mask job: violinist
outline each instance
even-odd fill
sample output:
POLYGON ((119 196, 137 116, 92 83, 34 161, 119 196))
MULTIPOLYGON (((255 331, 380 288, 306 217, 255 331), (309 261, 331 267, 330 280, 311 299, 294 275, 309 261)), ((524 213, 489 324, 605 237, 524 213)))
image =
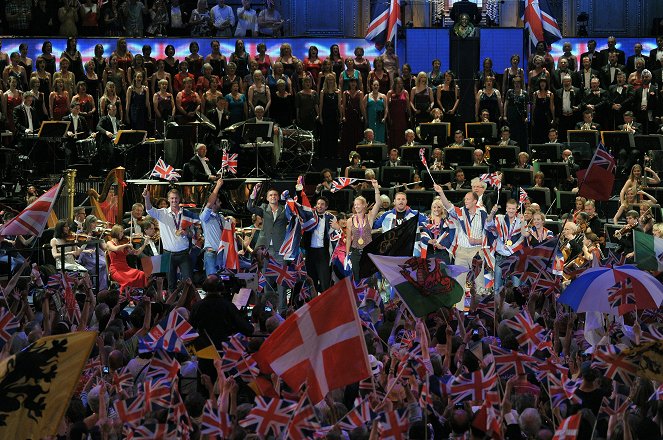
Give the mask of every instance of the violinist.
POLYGON ((633 262, 634 253, 633 234, 633 230, 637 228, 640 215, 638 211, 634 210, 629 210, 626 215, 626 219, 627 225, 615 233, 615 236, 618 240, 619 247, 617 252, 624 254, 628 262, 633 262))
MULTIPOLYGON (((94 275, 98 275, 99 279, 99 289, 104 290, 108 288, 108 271, 105 254, 107 248, 104 240, 99 240, 99 246, 92 244, 85 243, 81 245, 81 252, 78 258, 78 262, 86 268, 89 274, 94 275), (97 258, 97 253, 99 254, 97 258)), ((88 215, 83 222, 83 232, 88 240, 92 239, 93 235, 97 228, 98 224, 98 218, 93 215, 88 215)))
POLYGON ((549 239, 553 239, 553 232, 544 227, 545 221, 545 214, 537 211, 532 214, 531 221, 525 228, 522 235, 526 238, 528 246, 533 247, 538 245, 549 239))
POLYGON ((564 256, 564 261, 567 262, 575 258, 582 250, 582 237, 579 233, 578 225, 572 221, 567 221, 564 226, 560 239, 560 247, 564 256))
POLYGON ((133 249, 133 246, 129 239, 125 238, 124 233, 124 228, 120 225, 114 225, 111 229, 110 235, 111 239, 107 243, 110 261, 110 275, 112 280, 119 283, 122 291, 127 287, 145 288, 147 282, 145 274, 143 271, 129 267, 126 258, 128 254, 137 255, 143 251, 148 241, 147 238, 139 249, 133 249))
MULTIPOLYGON (((146 216, 140 224, 142 231, 142 236, 139 248, 143 248, 142 252, 139 256, 139 258, 146 257, 155 256, 160 254, 158 242, 159 239, 156 220, 146 216)), ((135 246, 136 245, 135 240, 132 240, 135 246)))
POLYGON ((592 232, 585 234, 583 240, 582 253, 576 258, 578 266, 582 266, 585 262, 590 262, 590 265, 593 267, 599 266, 602 258, 601 251, 599 245, 599 237, 592 232))
POLYGON ((74 215, 73 222, 71 226, 71 229, 78 233, 83 231, 83 224, 86 218, 86 212, 84 207, 76 207, 74 211, 74 215))
POLYGON ((644 201, 640 203, 640 212, 639 225, 643 232, 648 234, 652 234, 654 222, 654 218, 652 210, 654 205, 649 201, 644 201))
POLYGON ((130 215, 128 218, 123 219, 123 224, 125 228, 125 235, 141 234, 143 232, 141 226, 143 222, 144 218, 144 205, 141 203, 133 203, 130 215))
POLYGON ((75 272, 87 272, 87 269, 76 261, 76 258, 80 256, 82 249, 76 245, 76 237, 71 231, 68 221, 64 220, 59 220, 54 227, 54 238, 51 239, 50 243, 52 255, 55 261, 55 266, 58 271, 62 269, 62 253, 64 253, 64 270, 75 272))
POLYGON ((587 214, 588 218, 587 224, 593 233, 600 237, 603 230, 603 225, 601 221, 596 213, 595 201, 590 199, 585 202, 584 207, 584 212, 587 214))

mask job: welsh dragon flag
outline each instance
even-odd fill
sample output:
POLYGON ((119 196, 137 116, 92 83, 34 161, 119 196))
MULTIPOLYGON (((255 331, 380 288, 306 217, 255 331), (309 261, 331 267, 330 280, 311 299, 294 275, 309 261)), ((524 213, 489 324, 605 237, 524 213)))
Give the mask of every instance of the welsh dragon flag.
POLYGON ((663 239, 635 230, 634 229, 635 251, 635 259, 637 267, 643 270, 663 271, 663 239))
POLYGON ((460 266, 446 265, 439 259, 424 259, 416 257, 385 256, 369 254, 370 258, 382 274, 395 289, 413 315, 417 317, 422 317, 443 307, 452 307, 461 300, 464 294, 464 287, 457 283, 454 277, 468 270, 460 266))

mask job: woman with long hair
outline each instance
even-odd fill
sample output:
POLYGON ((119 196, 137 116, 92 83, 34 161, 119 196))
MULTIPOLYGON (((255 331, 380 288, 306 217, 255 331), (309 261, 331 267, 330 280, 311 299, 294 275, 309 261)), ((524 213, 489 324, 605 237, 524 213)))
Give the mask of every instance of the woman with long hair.
POLYGON ((320 113, 318 117, 321 128, 319 146, 319 155, 323 158, 327 159, 337 157, 339 133, 340 127, 339 120, 342 113, 342 97, 341 92, 336 85, 336 76, 332 73, 328 73, 325 79, 324 85, 320 95, 320 101, 319 105, 320 113))
POLYGON ((644 172, 649 174, 646 178, 643 175, 643 167, 638 164, 632 165, 632 167, 628 178, 620 191, 620 200, 623 205, 625 201, 625 195, 628 190, 633 189, 635 194, 636 193, 646 187, 659 184, 661 180, 657 173, 649 167, 644 167, 644 172))
POLYGON ((158 81, 159 90, 153 95, 152 103, 155 113, 155 127, 156 133, 160 135, 164 133, 165 124, 169 119, 174 117, 176 110, 173 95, 168 90, 169 83, 165 78, 158 81))
POLYGON ((441 71, 441 61, 437 58, 432 61, 432 70, 428 74, 428 81, 429 85, 433 88, 435 93, 437 94, 437 88, 445 82, 444 72, 441 71))
POLYGON ((134 130, 147 130, 149 126, 147 122, 152 120, 148 86, 143 85, 143 72, 138 72, 134 78, 133 84, 128 89, 126 95, 126 113, 129 126, 134 130))
POLYGON ((135 76, 138 72, 142 73, 143 81, 143 85, 148 86, 148 73, 144 63, 144 58, 142 54, 136 54, 133 59, 132 65, 129 68, 127 73, 128 83, 133 84, 135 76))
POLYGON ((124 228, 120 225, 114 225, 111 229, 110 234, 111 238, 106 244, 110 261, 110 266, 109 270, 111 279, 119 284, 122 292, 126 287, 145 288, 147 284, 147 280, 144 272, 130 267, 127 262, 127 255, 139 255, 150 240, 146 237, 143 244, 139 249, 134 249, 130 239, 125 241, 124 236, 124 228))
MULTIPOLYGON (((201 111, 204 115, 210 110, 216 107, 216 104, 218 97, 223 96, 222 92, 218 89, 219 83, 219 78, 212 74, 208 80, 205 75, 200 77, 198 83, 200 85, 202 80, 205 80, 209 86, 208 90, 203 87, 200 88, 201 92, 201 111)), ((211 73, 211 68, 207 70, 204 66, 204 72, 210 71, 211 73)))
MULTIPOLYGON (((380 83, 380 93, 387 94, 389 90, 393 88, 395 77, 393 81, 389 74, 384 68, 384 60, 382 56, 376 56, 373 61, 373 70, 370 72, 368 81, 371 83, 376 80, 380 83)), ((401 78, 401 83, 405 86, 401 78)))
POLYGON ((331 65, 332 71, 335 75, 337 84, 340 79, 340 76, 344 69, 344 62, 343 58, 340 53, 340 49, 337 43, 330 46, 330 53, 327 59, 330 61, 331 65))
MULTIPOLYGON (((52 53, 52 49, 53 49, 51 41, 45 40, 42 45, 42 53, 38 57, 38 59, 43 59, 45 63, 45 68, 46 72, 49 72, 51 76, 55 73, 56 69, 56 57, 52 53)), ((4 68, 8 63, 9 59, 7 54, 1 51, 1 42, 0 45, 0 69, 4 70, 4 68)))
POLYGON ((9 78, 8 84, 8 88, 2 95, 2 113, 6 115, 7 129, 13 133, 15 133, 15 122, 13 118, 13 109, 23 103, 23 93, 17 88, 18 80, 13 76, 9 78))
POLYGON ((485 83, 487 78, 496 78, 497 74, 493 69, 493 63, 491 58, 487 57, 483 61, 483 70, 478 71, 475 76, 475 94, 486 87, 485 83))
POLYGON ((25 68, 19 64, 20 58, 20 54, 17 52, 12 52, 10 55, 10 64, 3 69, 2 75, 4 84, 8 85, 8 77, 14 77, 18 80, 18 84, 17 88, 22 91, 27 90, 27 74, 25 68))
POLYGON ((309 73, 312 77, 314 84, 316 84, 322 67, 322 61, 318 55, 318 49, 315 45, 311 45, 308 50, 308 56, 304 59, 303 64, 304 70, 309 73))
POLYGON ((287 90, 285 81, 282 79, 278 79, 276 87, 276 91, 272 97, 271 95, 271 117, 278 126, 283 127, 287 127, 293 124, 295 117, 294 98, 292 94, 287 90))
POLYGON ((284 74, 291 78, 295 75, 295 64, 298 60, 292 53, 292 46, 288 43, 283 43, 280 47, 279 58, 278 56, 275 62, 281 62, 284 70, 284 74))
POLYGON ((325 82, 327 74, 333 73, 332 68, 332 64, 329 59, 325 59, 321 64, 321 69, 316 85, 316 89, 319 94, 321 92, 325 82))
POLYGON ((120 96, 124 96, 126 88, 126 76, 124 71, 119 66, 118 59, 117 55, 112 55, 109 59, 108 67, 103 74, 102 81, 104 85, 105 90, 108 83, 111 82, 115 85, 115 92, 120 96))
POLYGON ((62 120, 63 117, 69 113, 69 108, 70 100, 69 93, 64 88, 64 82, 62 78, 55 78, 53 85, 53 90, 49 96, 49 102, 50 116, 51 120, 58 121, 62 120))
POLYGON ((432 234, 427 244, 426 254, 426 258, 440 258, 445 264, 449 264, 450 258, 448 250, 453 238, 452 231, 450 227, 451 225, 447 217, 447 212, 439 198, 435 198, 431 205, 431 212, 428 218, 427 230, 432 234))
POLYGON ((117 93, 115 83, 109 81, 105 87, 104 95, 100 98, 99 102, 99 106, 100 116, 105 116, 107 113, 107 106, 110 102, 115 105, 117 109, 117 117, 120 121, 124 120, 123 115, 124 115, 123 106, 121 101, 121 97, 117 93))
POLYGON ((242 78, 249 73, 248 66, 250 55, 246 52, 245 47, 243 40, 239 39, 235 43, 235 51, 230 55, 229 62, 235 63, 236 69, 236 74, 241 78, 242 78))
POLYGON ((194 82, 197 82, 198 78, 203 74, 203 69, 204 59, 199 53, 199 46, 198 42, 194 41, 189 44, 189 49, 190 53, 185 58, 188 64, 189 68, 189 72, 194 75, 194 82))
POLYGON ((172 93, 172 78, 170 73, 166 72, 165 69, 166 64, 163 59, 159 59, 156 63, 156 70, 151 78, 151 90, 155 91, 155 92, 160 90, 160 81, 165 80, 169 86, 167 88, 168 92, 172 93))
MULTIPOLYGON (((102 239, 99 242, 99 246, 84 244, 80 246, 81 252, 78 258, 78 263, 85 267, 90 275, 98 275, 99 281, 99 290, 104 290, 108 288, 108 270, 106 260, 106 249, 107 251, 106 241, 102 239)), ((88 236, 88 239, 92 239, 95 235, 99 222, 97 217, 93 215, 88 215, 83 222, 83 229, 82 233, 88 236)))
POLYGON ((346 230, 346 258, 349 258, 352 264, 353 275, 355 280, 360 280, 359 276, 360 262, 363 250, 372 240, 371 233, 373 224, 379 211, 381 203, 379 187, 377 180, 372 180, 371 183, 375 191, 375 202, 370 212, 367 212, 368 204, 365 198, 361 196, 355 198, 353 203, 354 213, 349 220, 346 230))
POLYGON ((179 60, 175 56, 176 51, 172 44, 168 44, 164 50, 165 57, 163 60, 165 63, 164 70, 170 74, 171 78, 175 76, 179 71, 179 60))
POLYGON ((48 120, 48 115, 47 104, 45 96, 46 96, 40 89, 41 83, 38 77, 32 77, 30 80, 30 91, 34 94, 32 106, 37 115, 37 120, 40 121, 48 120))
POLYGON ((267 49, 265 43, 260 42, 256 47, 257 53, 255 59, 258 65, 258 69, 262 72, 263 76, 266 77, 271 73, 271 69, 272 63, 270 56, 266 52, 267 49))
POLYGON ((428 79, 426 73, 422 71, 417 75, 416 86, 411 89, 410 98, 410 102, 411 110, 414 115, 415 126, 417 126, 421 123, 430 121, 431 117, 430 112, 434 105, 433 93, 431 89, 428 85, 428 79))
POLYGON ((238 85, 240 93, 243 89, 243 82, 241 78, 237 73, 237 66, 232 61, 227 64, 226 69, 226 75, 222 79, 221 84, 222 82, 221 90, 224 96, 230 93, 232 88, 232 84, 236 83, 238 85))
POLYGON ((379 92, 379 82, 374 80, 371 84, 371 92, 365 95, 363 99, 363 107, 365 114, 366 126, 374 131, 374 141, 380 143, 385 143, 386 139, 385 123, 388 117, 387 96, 379 92))
POLYGON ((193 79, 187 76, 183 81, 184 88, 176 95, 176 100, 175 100, 177 112, 176 112, 178 120, 185 122, 190 122, 196 119, 196 112, 200 111, 201 102, 200 97, 193 89, 193 79))
POLYGON ((506 91, 510 90, 515 88, 514 81, 516 77, 520 77, 521 81, 521 87, 523 86, 524 76, 524 70, 519 66, 520 60, 520 56, 517 54, 513 54, 510 59, 510 66, 505 69, 503 74, 503 78, 502 91, 506 93, 506 91))
POLYGON ((77 101, 80 105, 80 110, 79 114, 85 118, 87 123, 88 127, 96 127, 95 119, 96 111, 97 111, 95 101, 92 95, 87 93, 87 85, 85 81, 79 81, 76 85, 77 94, 72 97, 72 101, 77 101))
POLYGON ((475 107, 476 120, 481 122, 480 111, 488 110, 489 115, 489 121, 491 122, 498 123, 502 115, 503 109, 500 92, 494 88, 495 77, 487 77, 483 79, 484 84, 484 88, 479 91, 476 96, 475 107))
POLYGON ((341 147, 339 153, 339 157, 345 157, 361 140, 363 136, 364 123, 363 121, 365 112, 363 108, 363 93, 359 88, 359 79, 353 77, 348 80, 349 89, 343 92, 343 103, 341 107, 342 132, 341 137, 341 147))
POLYGON ((349 81, 353 80, 357 81, 357 89, 363 92, 363 83, 361 75, 359 71, 355 69, 354 60, 353 58, 348 57, 345 62, 346 66, 346 70, 344 70, 340 76, 339 88, 344 92, 348 91, 350 88, 349 81))
POLYGON ((513 87, 506 92, 504 103, 504 109, 503 113, 506 117, 507 123, 510 128, 511 136, 517 142, 519 146, 524 147, 528 144, 527 139, 528 98, 526 92, 523 87, 523 77, 519 76, 515 76, 511 81, 513 87))
MULTIPOLYGON (((42 58, 37 58, 36 64, 37 70, 32 73, 32 79, 37 78, 39 81, 39 91, 46 97, 50 96, 52 81, 52 77, 50 73, 46 69, 46 61, 42 58)), ((48 105, 48 102, 45 103, 48 105)))
POLYGON ((263 73, 259 70, 253 71, 253 83, 248 90, 248 104, 250 113, 254 114, 255 107, 259 105, 263 107, 265 111, 265 114, 269 114, 272 99, 270 89, 265 83, 263 73))
POLYGON ((388 135, 388 142, 389 148, 398 148, 405 143, 405 131, 408 127, 410 101, 408 91, 404 90, 402 79, 398 76, 394 82, 394 88, 387 93, 387 113, 388 117, 387 121, 388 135))
POLYGON ((534 247, 554 237, 554 235, 552 231, 544 227, 546 218, 544 213, 538 211, 533 213, 532 214, 531 221, 525 228, 523 234, 527 241, 528 247, 534 247))
POLYGON ((53 237, 50 241, 51 250, 51 254, 55 262, 55 266, 57 270, 63 269, 67 271, 78 272, 87 272, 87 269, 76 261, 76 258, 80 256, 82 251, 76 244, 66 240, 71 235, 71 232, 68 220, 59 220, 54 227, 53 237), (64 255, 64 268, 62 265, 64 255))
POLYGON ((61 61, 65 58, 69 60, 70 63, 69 68, 71 72, 75 75, 75 81, 80 81, 83 79, 84 73, 82 58, 80 51, 78 51, 77 46, 77 41, 76 37, 68 37, 65 51, 62 52, 60 59, 61 61))
POLYGON ((212 74, 218 77, 218 78, 222 78, 225 74, 225 67, 227 63, 226 57, 221 53, 220 48, 220 42, 217 40, 213 40, 210 44, 211 49, 211 53, 205 58, 205 62, 210 64, 212 67, 212 74))
POLYGON ((308 77, 303 79, 302 84, 303 88, 296 94, 295 99, 296 125, 305 130, 312 131, 316 131, 316 119, 319 113, 319 104, 318 93, 312 89, 312 77, 308 77))
POLYGON ((85 75, 83 80, 86 85, 86 89, 87 93, 91 95, 94 101, 95 109, 98 105, 99 99, 103 92, 102 87, 102 83, 101 79, 97 74, 95 70, 95 66, 94 61, 90 60, 85 65, 85 75))
POLYGON ((62 58, 60 62, 60 71, 56 72, 53 76, 53 81, 59 79, 63 80, 64 89, 69 93, 69 97, 74 95, 76 80, 75 75, 69 70, 70 62, 68 58, 62 58))
POLYGON ((554 98, 552 92, 550 91, 547 77, 539 77, 537 88, 533 95, 532 104, 532 143, 546 143, 548 138, 548 133, 554 121, 554 116, 555 112, 554 105, 554 98))
POLYGON ((125 81, 128 81, 128 77, 126 77, 128 70, 132 63, 133 57, 131 53, 128 49, 126 38, 121 37, 117 40, 115 49, 110 56, 117 56, 117 65, 120 70, 125 74, 125 81))
POLYGON ((444 82, 436 88, 436 100, 438 107, 442 110, 443 114, 442 120, 445 122, 454 122, 460 100, 460 93, 458 85, 456 84, 454 74, 449 70, 443 73, 444 82))

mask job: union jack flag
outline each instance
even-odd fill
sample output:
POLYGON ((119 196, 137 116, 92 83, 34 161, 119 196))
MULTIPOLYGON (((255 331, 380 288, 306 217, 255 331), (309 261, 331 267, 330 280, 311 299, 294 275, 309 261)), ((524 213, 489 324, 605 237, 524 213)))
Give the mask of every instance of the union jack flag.
POLYGON ((133 387, 134 378, 132 374, 125 367, 122 370, 114 372, 112 378, 112 388, 115 392, 119 394, 124 390, 133 387))
POLYGON ((166 164, 162 158, 159 158, 150 175, 156 177, 170 181, 179 179, 182 175, 178 174, 172 166, 166 164))
POLYGON ((569 417, 563 420, 555 432, 553 440, 577 440, 582 416, 583 415, 579 413, 569 417))
POLYGON ((569 369, 566 367, 558 363, 551 357, 539 362, 538 362, 535 369, 536 377, 538 381, 543 382, 549 377, 555 375, 559 375, 568 376, 569 369))
MULTIPOLYGON (((79 323, 81 318, 81 312, 73 290, 72 285, 68 282, 64 282, 64 290, 62 293, 64 301, 66 313, 70 323, 79 323)), ((67 276, 63 274, 63 279, 68 280, 67 276)))
POLYGON ((626 260, 625 254, 621 254, 617 255, 611 251, 608 251, 607 257, 601 260, 601 267, 611 267, 620 266, 625 264, 626 260))
POLYGON ((496 305, 495 301, 494 294, 490 294, 481 299, 481 301, 476 305, 475 312, 478 315, 482 315, 488 318, 493 319, 495 318, 495 309, 496 305))
POLYGON ((303 440, 311 438, 316 431, 321 428, 321 425, 315 421, 315 413, 307 394, 304 392, 286 428, 286 438, 294 440, 303 440))
POLYGON ((663 400, 663 384, 662 384, 658 386, 652 395, 649 399, 650 400, 654 400, 658 401, 659 400, 663 400))
POLYGON ((531 286, 534 291, 543 293, 543 295, 548 296, 556 294, 561 292, 562 286, 563 278, 558 276, 551 276, 546 272, 540 272, 538 277, 531 286))
POLYGON ((375 3, 371 21, 368 27, 365 39, 373 42, 378 50, 382 50, 387 42, 391 42, 395 39, 398 25, 401 25, 400 16, 400 0, 391 0, 387 1, 379 1, 375 3))
POLYGON ((453 377, 449 383, 449 393, 454 403, 458 403, 466 400, 477 401, 485 401, 493 391, 498 379, 495 373, 494 364, 490 364, 487 368, 475 371, 466 375, 462 375, 457 377, 453 377))
POLYGON ((625 413, 631 404, 631 402, 628 397, 621 394, 616 394, 614 398, 604 397, 602 401, 599 413, 603 413, 609 416, 615 415, 616 416, 625 413))
POLYGON ((581 399, 574 393, 579 386, 579 382, 568 379, 565 375, 558 376, 549 374, 548 379, 549 392, 553 408, 557 407, 564 401, 568 399, 573 403, 581 403, 581 399))
POLYGON ((234 153, 229 153, 225 150, 222 157, 222 168, 233 174, 237 174, 238 160, 238 154, 234 153))
POLYGON ((599 143, 596 151, 588 168, 588 169, 594 166, 600 166, 607 169, 611 173, 616 167, 616 163, 614 158, 606 149, 602 143, 599 143))
POLYGON ((594 361, 592 365, 604 371, 604 376, 609 379, 616 380, 624 385, 631 386, 639 365, 631 361, 617 346, 611 345, 600 348, 594 352, 593 357, 594 361))
POLYGON ((528 199, 529 198, 527 193, 521 186, 519 189, 519 204, 521 205, 525 203, 528 199))
POLYGON ((631 278, 626 278, 625 280, 619 281, 608 290, 608 299, 610 306, 618 310, 619 314, 623 315, 637 308, 636 303, 635 292, 633 288, 633 284, 631 278))
POLYGON ((167 317, 163 319, 154 327, 150 331, 143 339, 143 341, 146 347, 150 348, 156 345, 157 341, 169 330, 173 330, 174 334, 183 342, 189 342, 195 339, 199 336, 198 334, 182 315, 173 309, 167 317))
POLYGON ((336 192, 345 188, 353 184, 358 180, 354 178, 351 178, 339 177, 332 182, 332 185, 331 192, 336 192))
POLYGON ((232 433, 232 424, 229 413, 225 411, 221 411, 220 409, 213 400, 207 400, 203 409, 201 424, 201 434, 205 434, 213 436, 218 436, 221 438, 230 438, 232 433))
POLYGON ((164 379, 168 381, 171 381, 176 378, 181 366, 178 361, 172 358, 163 350, 157 350, 151 360, 147 369, 146 376, 151 379, 164 379))
POLYGON ((177 438, 177 426, 171 423, 150 423, 135 427, 127 438, 129 440, 142 440, 165 439, 172 439, 177 438))
POLYGON ((550 47, 552 43, 558 41, 562 38, 561 31, 556 19, 541 7, 538 0, 527 0, 523 20, 529 32, 529 37, 531 48, 535 48, 538 42, 544 42, 546 47, 550 47))
POLYGON ((390 412, 384 412, 379 415, 379 427, 380 439, 387 440, 406 440, 410 424, 408 418, 407 409, 398 409, 390 412))
POLYGON ((145 413, 153 411, 158 407, 163 408, 169 408, 171 401, 171 383, 162 379, 159 379, 154 381, 150 380, 143 382, 142 387, 142 392, 144 400, 144 409, 145 413))
POLYGON ((143 416, 143 406, 144 400, 143 396, 139 395, 138 396, 129 398, 122 400, 115 400, 114 405, 115 411, 121 421, 130 426, 137 426, 140 422, 143 416))
POLYGON ((20 327, 20 322, 16 318, 10 311, 5 308, 0 308, 0 349, 8 342, 12 334, 16 332, 20 327))
POLYGON ((499 189, 501 188, 501 179, 499 175, 500 174, 493 172, 495 173, 487 173, 480 175, 480 180, 487 183, 488 184, 499 189))
POLYGON ((425 152, 426 152, 425 148, 420 148, 419 152, 419 156, 421 161, 425 168, 426 167, 428 169, 427 161, 425 156, 425 152))
POLYGON ((246 418, 239 422, 240 426, 251 429, 261 436, 266 436, 270 431, 276 437, 280 436, 290 420, 290 415, 297 406, 297 402, 263 396, 256 396, 255 401, 255 405, 249 412, 246 418))
POLYGON ((512 350, 506 350, 492 345, 491 348, 497 368, 496 374, 500 376, 507 375, 522 375, 526 374, 527 370, 532 370, 537 363, 537 359, 531 356, 512 350))
POLYGON ((295 272, 290 271, 288 265, 284 264, 282 265, 278 263, 273 259, 270 258, 265 273, 265 277, 277 277, 276 282, 279 286, 284 284, 291 288, 295 286, 297 279, 295 272))
POLYGON ((142 353, 160 350, 172 353, 186 353, 186 348, 185 344, 178 335, 174 329, 167 329, 165 333, 160 338, 155 341, 147 341, 144 339, 139 340, 138 348, 140 353, 142 353))
POLYGON ((516 332, 516 338, 520 346, 527 345, 527 352, 530 356, 536 351, 538 346, 545 340, 543 335, 544 329, 541 325, 534 323, 528 312, 523 311, 510 320, 506 321, 506 325, 514 331, 516 332))
POLYGON ((361 401, 361 403, 354 408, 343 417, 339 423, 339 427, 344 430, 349 431, 364 426, 368 422, 373 419, 374 415, 373 411, 371 409, 370 404, 367 398, 366 398, 361 401))

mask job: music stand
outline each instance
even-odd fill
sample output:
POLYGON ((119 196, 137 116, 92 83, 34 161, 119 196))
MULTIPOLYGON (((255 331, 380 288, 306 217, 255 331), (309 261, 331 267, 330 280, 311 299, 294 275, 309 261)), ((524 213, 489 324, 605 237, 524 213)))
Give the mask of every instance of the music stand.
POLYGON ((69 127, 72 121, 42 121, 38 134, 38 138, 63 138, 69 127))
POLYGON ((136 145, 142 143, 145 139, 147 135, 147 131, 141 130, 121 130, 117 132, 116 137, 114 141, 115 145, 136 145))
POLYGON ((644 154, 650 151, 656 151, 663 150, 663 135, 657 135, 653 134, 651 135, 638 135, 634 136, 635 147, 643 154, 644 154))
POLYGON ((243 130, 242 137, 246 143, 252 145, 256 151, 256 167, 247 174, 251 174, 254 170, 257 178, 263 173, 259 167, 260 152, 258 139, 271 139, 273 130, 273 122, 257 122, 253 123, 245 123, 243 126, 243 130))
POLYGON ((567 135, 567 139, 569 143, 581 142, 585 142, 589 144, 593 152, 598 144, 599 136, 599 132, 596 130, 568 130, 567 135))
POLYGON ((560 233, 562 229, 562 222, 558 221, 548 220, 544 222, 544 227, 551 231, 552 231, 554 236, 558 236, 560 233))
POLYGON ((528 187, 533 185, 533 173, 530 169, 508 168, 502 169, 503 177, 503 184, 510 184, 515 187, 528 187))
POLYGON ((491 146, 490 151, 490 162, 493 164, 503 166, 508 166, 517 163, 517 157, 520 152, 520 148, 517 146, 491 146))
POLYGON ((476 122, 474 123, 465 123, 466 138, 481 139, 497 139, 497 125, 492 122, 476 122))
POLYGON ((589 162, 592 158, 596 147, 592 148, 590 144, 586 142, 569 142, 564 144, 566 148, 572 151, 576 163, 581 162, 589 162))
POLYGON ((387 160, 388 156, 388 148, 386 144, 380 143, 375 143, 371 144, 356 144, 356 150, 361 156, 363 161, 370 161, 374 162, 378 165, 387 160))
POLYGON ((601 140, 605 148, 614 156, 622 150, 629 151, 635 148, 634 133, 623 131, 603 131, 601 134, 601 140))
POLYGON ((562 151, 563 145, 559 143, 549 143, 547 144, 530 144, 529 146, 531 153, 531 158, 533 161, 544 162, 562 162, 562 157, 561 153, 562 151))
POLYGON ((422 140, 427 143, 438 146, 447 144, 447 140, 451 135, 451 124, 447 122, 442 122, 440 123, 423 123, 419 124, 419 135, 422 140))
POLYGON ((382 168, 381 177, 380 181, 382 185, 400 184, 405 183, 411 183, 414 172, 414 169, 409 166, 396 166, 394 167, 386 166, 382 168))
POLYGON ((544 173, 544 181, 551 181, 553 184, 550 186, 555 186, 562 182, 567 180, 570 175, 569 170, 567 163, 561 162, 555 162, 553 163, 539 163, 539 170, 544 173))
POLYGON ((551 203, 550 190, 549 188, 537 188, 531 187, 525 189, 531 202, 538 203, 545 211, 549 207, 551 203))
POLYGON ((489 172, 489 166, 461 166, 457 167, 463 170, 465 177, 465 181, 471 181, 473 178, 478 177, 489 172))
POLYGON ((436 191, 428 190, 406 190, 405 192, 407 199, 407 203, 410 208, 421 211, 427 211, 431 209, 431 205, 434 199, 437 195, 436 191))
MULTIPOLYGON (((357 196, 363 196, 370 205, 374 199, 374 190, 372 187, 370 188, 361 189, 357 191, 357 196)), ((393 190, 390 188, 380 188, 380 195, 387 195, 391 199, 393 198, 392 195, 393 190)))
POLYGON ((462 165, 471 165, 473 162, 473 154, 475 149, 471 147, 447 147, 443 149, 444 156, 444 160, 445 164, 455 167, 462 165))
POLYGON ((465 196, 468 192, 472 191, 468 189, 469 190, 444 190, 444 193, 448 200, 454 204, 461 202, 461 204, 465 196))
POLYGON ((557 209, 561 212, 568 212, 575 207, 575 199, 579 196, 575 193, 570 191, 562 191, 558 190, 556 200, 557 198, 556 205, 557 209))
POLYGON ((428 170, 423 170, 421 177, 422 181, 422 185, 427 188, 433 188, 433 181, 438 184, 442 185, 453 181, 455 171, 451 170, 439 170, 433 171, 429 174, 428 170))
POLYGON ((423 148, 425 151, 425 157, 428 161, 431 155, 432 145, 418 145, 413 147, 400 147, 400 159, 404 164, 419 167, 423 166, 420 159, 419 154, 420 149, 423 148))

